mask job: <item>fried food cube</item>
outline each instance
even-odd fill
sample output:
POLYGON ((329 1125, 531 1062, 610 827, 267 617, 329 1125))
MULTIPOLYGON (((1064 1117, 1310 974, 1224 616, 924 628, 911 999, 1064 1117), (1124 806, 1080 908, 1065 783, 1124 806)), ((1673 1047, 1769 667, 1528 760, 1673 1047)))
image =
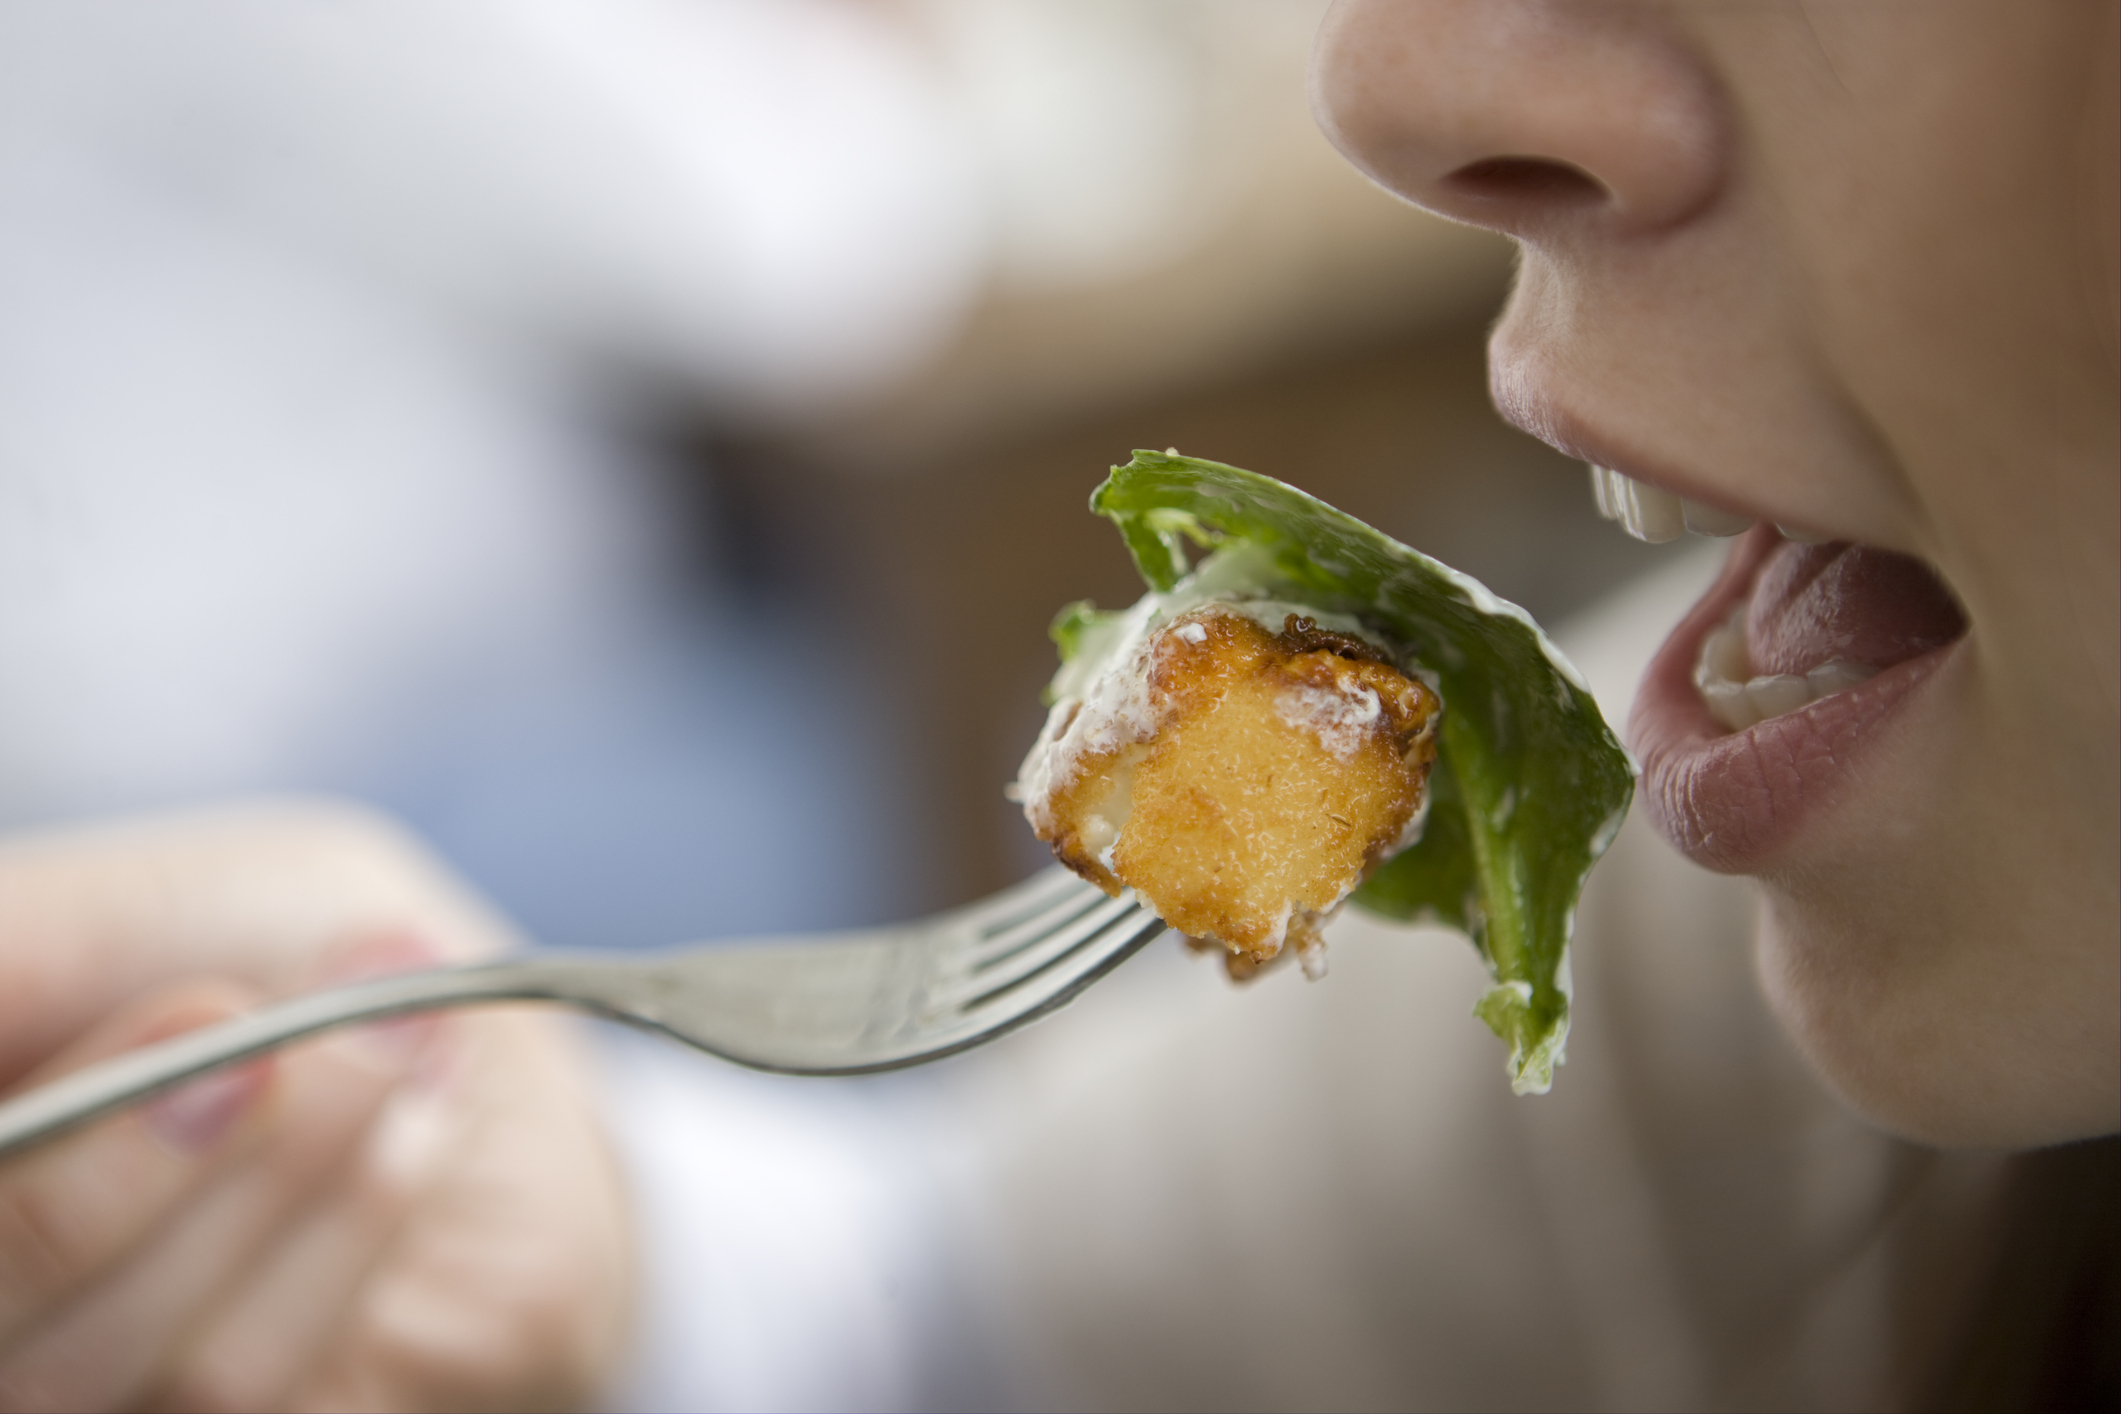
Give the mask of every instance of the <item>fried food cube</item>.
POLYGON ((1062 757, 1062 768, 1025 776, 1048 784, 1043 796, 1026 795, 1027 815, 1061 860, 1111 893, 1130 885, 1171 927, 1227 948, 1239 976, 1294 946, 1310 970, 1322 957, 1318 927, 1374 865, 1406 843, 1421 811, 1440 703, 1429 687, 1400 671, 1380 648, 1354 635, 1321 629, 1311 617, 1287 613, 1277 634, 1231 606, 1209 604, 1172 618, 1112 670, 1137 679, 1095 692, 1073 712, 1059 712, 1041 741, 1062 757))

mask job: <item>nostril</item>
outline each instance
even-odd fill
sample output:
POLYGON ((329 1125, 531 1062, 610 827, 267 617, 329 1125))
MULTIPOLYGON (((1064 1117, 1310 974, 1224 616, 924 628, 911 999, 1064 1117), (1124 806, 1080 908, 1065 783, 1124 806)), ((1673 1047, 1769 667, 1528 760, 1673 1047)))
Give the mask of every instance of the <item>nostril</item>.
POLYGON ((1549 159, 1525 157, 1495 157, 1468 164, 1444 177, 1444 184, 1464 196, 1483 202, 1546 207, 1590 205, 1605 202, 1610 194, 1604 185, 1573 165, 1549 159))

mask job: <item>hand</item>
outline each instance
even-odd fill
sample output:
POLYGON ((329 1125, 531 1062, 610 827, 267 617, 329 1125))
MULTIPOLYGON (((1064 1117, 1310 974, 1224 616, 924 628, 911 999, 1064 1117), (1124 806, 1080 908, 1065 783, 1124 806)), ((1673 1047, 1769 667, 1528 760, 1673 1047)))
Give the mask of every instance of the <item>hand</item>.
MULTIPOLYGON (((593 1112, 582 1060, 559 1019, 518 1007, 348 1030, 209 1077, 0 1165, 0 1409, 558 1408, 590 1401, 624 1338, 632 1239, 618 1174, 593 1112)), ((0 1086, 26 1087, 115 1052, 219 1019, 260 1000, 355 974, 491 953, 509 944, 506 929, 394 829, 356 811, 280 806, 0 843, 0 1086)))

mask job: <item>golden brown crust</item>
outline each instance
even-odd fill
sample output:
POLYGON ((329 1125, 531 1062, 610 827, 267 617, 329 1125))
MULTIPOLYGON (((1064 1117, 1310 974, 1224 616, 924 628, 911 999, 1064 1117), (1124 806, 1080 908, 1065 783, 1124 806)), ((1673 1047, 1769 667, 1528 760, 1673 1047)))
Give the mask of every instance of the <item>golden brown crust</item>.
POLYGON ((1291 613, 1277 635, 1236 612, 1210 605, 1165 624, 1151 641, 1147 688, 1156 726, 1152 738, 1081 759, 1050 801, 1051 843, 1061 860, 1111 893, 1132 885, 1172 927, 1195 938, 1210 938, 1256 965, 1290 945, 1316 947, 1316 929, 1365 873, 1397 845, 1422 803, 1439 703, 1429 688, 1401 673, 1375 646, 1291 613))
POLYGON ((1389 656, 1380 648, 1354 636, 1320 628, 1312 618, 1291 613, 1284 616, 1284 628, 1275 638, 1275 644, 1283 652, 1293 656, 1323 650, 1347 659, 1390 664, 1389 656))

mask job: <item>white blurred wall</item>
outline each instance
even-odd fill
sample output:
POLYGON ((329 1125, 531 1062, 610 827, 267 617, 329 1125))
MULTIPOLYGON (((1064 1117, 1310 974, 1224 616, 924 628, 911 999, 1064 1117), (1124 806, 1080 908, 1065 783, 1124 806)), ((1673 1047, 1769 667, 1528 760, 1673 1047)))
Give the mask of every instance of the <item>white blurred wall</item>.
POLYGON ((646 942, 706 904, 687 861, 735 850, 736 877, 793 888, 804 838, 848 856, 842 912, 874 908, 898 861, 863 852, 886 792, 860 719, 835 720, 794 683, 730 671, 777 629, 681 596, 665 479, 627 429, 654 396, 787 416, 876 392, 948 340, 984 279, 987 219, 976 164, 933 71, 906 36, 859 7, 788 0, 379 4, 65 3, 0 7, 0 820, 16 825, 244 790, 339 786, 406 810, 544 931, 646 942), (676 888, 683 907, 627 911, 627 900, 676 888))

